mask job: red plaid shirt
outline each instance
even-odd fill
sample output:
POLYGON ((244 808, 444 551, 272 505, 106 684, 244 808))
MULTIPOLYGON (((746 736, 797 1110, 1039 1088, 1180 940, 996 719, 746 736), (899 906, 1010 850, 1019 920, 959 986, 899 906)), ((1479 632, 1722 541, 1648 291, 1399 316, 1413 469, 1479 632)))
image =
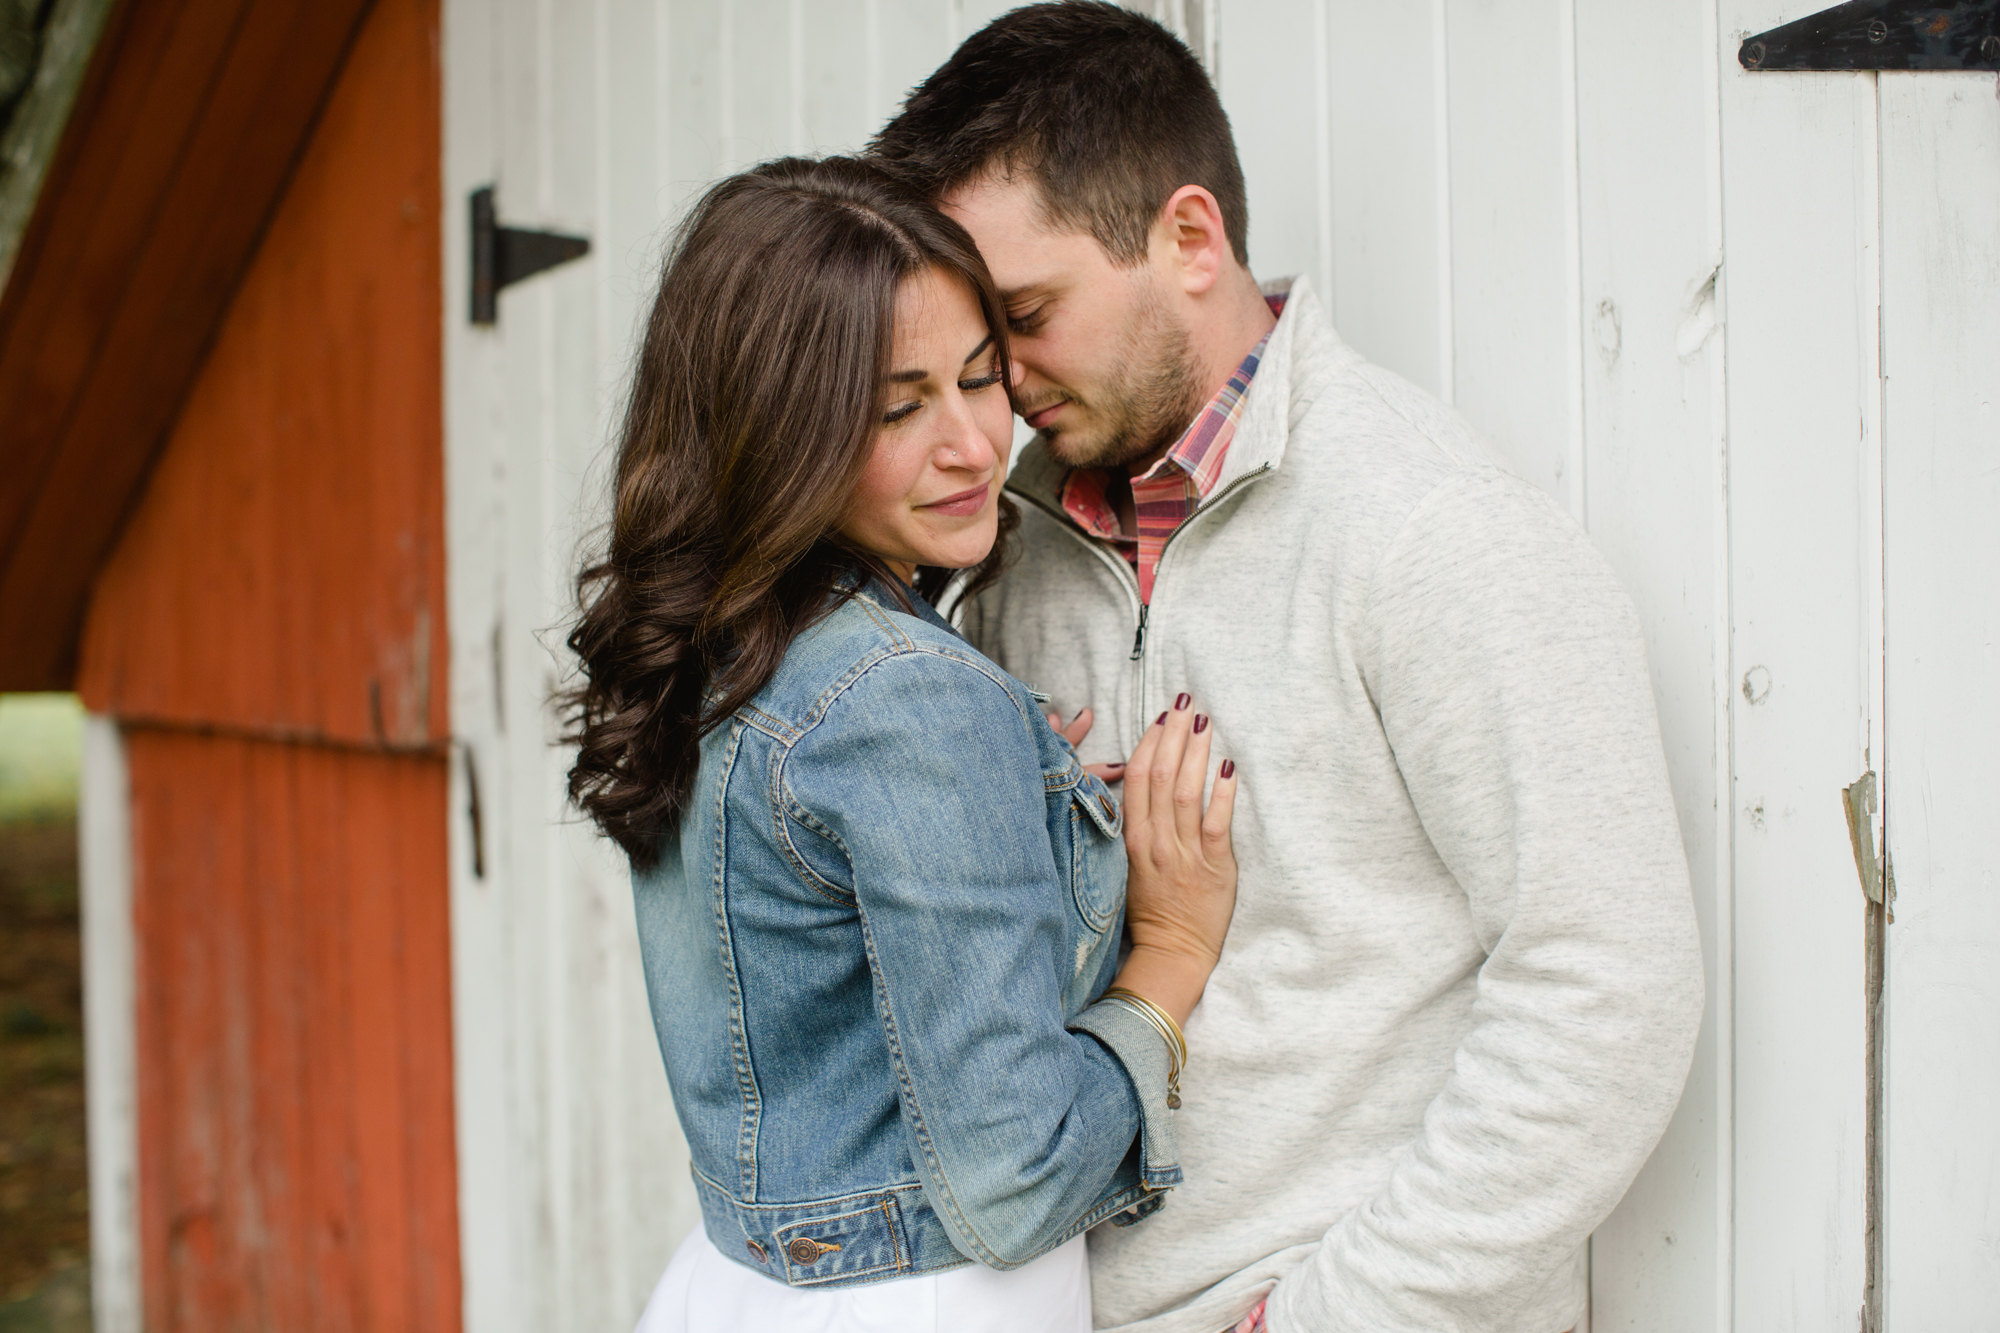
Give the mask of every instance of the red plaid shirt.
MULTIPOLYGON (((1150 604, 1159 559, 1169 537, 1215 489, 1242 410, 1242 402, 1269 340, 1267 333, 1179 439, 1149 470, 1131 480, 1137 533, 1124 533, 1116 509, 1106 497, 1111 474, 1099 469, 1076 469, 1065 481, 1060 496, 1065 511, 1087 534, 1115 546, 1135 568, 1143 603, 1150 604)), ((1275 315, 1283 313, 1284 294, 1265 298, 1275 315)))

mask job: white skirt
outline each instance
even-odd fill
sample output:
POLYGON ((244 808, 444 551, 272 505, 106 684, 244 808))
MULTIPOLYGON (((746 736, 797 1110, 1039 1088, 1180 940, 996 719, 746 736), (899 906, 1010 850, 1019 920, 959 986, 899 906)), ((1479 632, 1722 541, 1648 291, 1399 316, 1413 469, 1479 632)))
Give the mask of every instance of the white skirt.
POLYGON ((862 1286, 827 1289, 790 1288, 723 1257, 699 1226, 674 1255, 640 1318, 636 1333, 864 1333, 1091 1333, 1091 1308, 1085 1237, 1078 1236, 1019 1269, 1003 1272, 976 1265, 862 1286))

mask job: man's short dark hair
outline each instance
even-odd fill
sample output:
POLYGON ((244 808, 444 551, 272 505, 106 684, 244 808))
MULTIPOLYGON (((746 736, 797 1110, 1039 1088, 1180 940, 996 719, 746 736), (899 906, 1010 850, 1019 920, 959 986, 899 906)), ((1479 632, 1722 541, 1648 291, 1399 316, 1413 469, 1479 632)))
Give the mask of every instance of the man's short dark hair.
POLYGON ((971 37, 919 87, 869 147, 932 198, 939 198, 996 168, 1034 180, 1048 220, 1094 235, 1115 261, 1132 266, 1146 258, 1149 232, 1173 191, 1190 184, 1206 188, 1217 200, 1236 261, 1247 266, 1247 207, 1242 173, 1227 118, 1204 68, 1183 42, 1149 18, 1098 0, 1062 0, 1011 10, 971 37))

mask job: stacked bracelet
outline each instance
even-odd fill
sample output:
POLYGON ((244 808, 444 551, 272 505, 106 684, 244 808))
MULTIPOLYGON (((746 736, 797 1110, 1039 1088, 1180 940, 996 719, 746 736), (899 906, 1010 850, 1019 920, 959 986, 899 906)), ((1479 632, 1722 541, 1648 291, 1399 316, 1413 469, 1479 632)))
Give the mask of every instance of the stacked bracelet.
POLYGON ((1181 1028, 1171 1015, 1150 1000, 1125 987, 1112 987, 1103 993, 1102 1000, 1120 1004, 1138 1015, 1157 1031, 1167 1046, 1169 1061, 1167 1104, 1170 1109, 1179 1109, 1181 1105, 1178 1083, 1180 1074, 1187 1061, 1187 1045, 1181 1028))

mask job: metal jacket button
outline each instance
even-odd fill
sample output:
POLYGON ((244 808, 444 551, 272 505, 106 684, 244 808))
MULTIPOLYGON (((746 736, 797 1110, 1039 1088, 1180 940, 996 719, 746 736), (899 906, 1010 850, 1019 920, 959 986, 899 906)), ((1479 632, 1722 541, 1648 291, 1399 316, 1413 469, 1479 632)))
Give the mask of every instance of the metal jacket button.
POLYGON ((767 1262, 768 1254, 764 1246, 754 1239, 747 1239, 746 1244, 750 1252, 759 1263, 767 1262))
POLYGON ((787 1248, 790 1258, 795 1262, 802 1265, 814 1264, 821 1255, 821 1247, 812 1239, 801 1237, 789 1242, 787 1248))

